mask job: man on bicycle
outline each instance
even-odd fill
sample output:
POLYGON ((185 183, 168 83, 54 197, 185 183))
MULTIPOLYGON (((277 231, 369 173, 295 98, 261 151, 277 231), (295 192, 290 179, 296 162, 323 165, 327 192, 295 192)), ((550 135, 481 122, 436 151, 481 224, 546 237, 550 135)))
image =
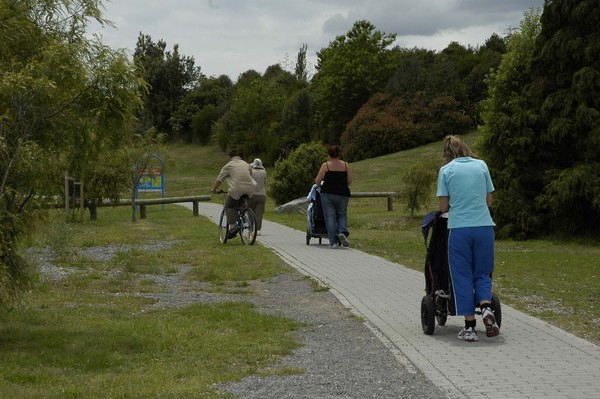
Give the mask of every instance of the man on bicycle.
POLYGON ((221 170, 210 191, 213 193, 219 193, 218 189, 222 182, 226 180, 228 187, 227 198, 224 204, 227 221, 229 225, 229 232, 227 238, 230 239, 236 236, 240 229, 235 223, 237 219, 237 210, 240 204, 241 197, 245 195, 251 198, 255 191, 257 184, 252 177, 252 167, 246 162, 240 158, 239 153, 236 149, 232 149, 229 153, 230 160, 221 170))

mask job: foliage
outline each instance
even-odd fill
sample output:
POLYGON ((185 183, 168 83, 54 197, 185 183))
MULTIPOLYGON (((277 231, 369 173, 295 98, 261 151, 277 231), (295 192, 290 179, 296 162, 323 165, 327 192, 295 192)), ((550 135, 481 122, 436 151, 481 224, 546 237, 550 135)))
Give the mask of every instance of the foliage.
POLYGON ((538 219, 535 215, 533 198, 541 189, 533 175, 539 173, 531 148, 537 146, 535 135, 531 128, 521 124, 521 121, 531 123, 537 118, 530 109, 527 101, 522 95, 522 89, 530 80, 530 67, 536 39, 540 30, 540 10, 533 9, 526 12, 519 31, 514 32, 507 43, 507 52, 500 66, 487 80, 490 96, 485 102, 485 110, 483 116, 485 122, 482 140, 482 155, 486 158, 496 189, 494 196, 494 219, 498 227, 499 235, 525 238, 524 232, 532 232, 540 227, 538 219))
MULTIPOLYGON (((139 75, 148 85, 148 89, 142 92, 144 107, 139 117, 140 121, 139 132, 143 132, 154 127, 172 139, 175 131, 169 121, 179 106, 180 100, 196 86, 201 75, 200 68, 195 66, 194 58, 179 54, 179 45, 175 44, 172 51, 166 51, 166 43, 162 40, 153 43, 151 36, 140 33, 137 42, 134 54, 134 62, 139 71, 139 75)), ((176 124, 175 129, 182 127, 176 124)))
POLYGON ((403 184, 399 197, 404 200, 412 218, 417 210, 425 209, 429 206, 432 193, 432 188, 437 179, 437 172, 441 164, 441 160, 437 161, 429 159, 421 162, 410 167, 404 171, 401 178, 403 184))
POLYGON ((306 196, 314 183, 314 180, 322 163, 326 161, 326 153, 323 144, 312 142, 300 145, 297 149, 290 154, 288 158, 280 160, 275 164, 275 168, 270 179, 268 189, 268 195, 275 201, 276 205, 280 205, 295 199, 306 196))
POLYGON ((459 105, 452 97, 444 96, 429 99, 424 92, 416 92, 412 97, 404 98, 388 94, 380 93, 373 96, 359 111, 356 116, 348 125, 341 138, 344 156, 347 160, 352 162, 412 148, 424 144, 438 140, 448 134, 462 133, 472 126, 472 120, 458 109, 459 105))
POLYGON ((297 59, 294 72, 295 76, 300 80, 307 81, 308 75, 306 56, 308 45, 304 43, 299 50, 297 55, 297 59))
POLYGON ((197 143, 203 145, 208 144, 213 134, 212 129, 214 124, 225 112, 228 100, 233 88, 233 83, 226 75, 222 75, 216 78, 212 77, 208 78, 203 76, 200 78, 199 85, 183 96, 179 102, 178 106, 169 119, 169 123, 173 130, 174 135, 189 143, 197 143))
POLYGON ((526 13, 520 32, 513 34, 508 43, 508 52, 499 69, 490 79, 490 98, 486 104, 486 133, 484 143, 484 153, 489 159, 497 188, 495 215, 502 234, 522 238, 543 233, 558 232, 570 234, 597 232, 600 227, 600 191, 597 184, 596 173, 586 174, 598 170, 600 126, 599 102, 600 80, 600 57, 599 34, 596 27, 600 21, 600 11, 594 1, 571 2, 556 1, 546 4, 540 21, 539 12, 534 9, 526 13))
POLYGON ((306 82, 299 80, 292 74, 283 70, 278 64, 268 67, 263 76, 250 71, 241 76, 229 100, 227 110, 221 119, 217 122, 213 128, 217 141, 223 150, 236 146, 244 154, 248 156, 259 156, 267 164, 272 164, 281 154, 285 135, 280 126, 284 108, 289 99, 298 91, 306 86, 306 82))
POLYGON ((53 200, 64 188, 63 171, 67 170, 85 182, 99 159, 129 140, 134 110, 140 104, 137 94, 142 83, 135 78, 135 70, 123 52, 111 50, 94 39, 87 39, 84 32, 90 18, 102 24, 107 23, 101 18, 99 1, 31 1, 0 3, 0 33, 3 38, 0 55, 0 151, 0 260, 0 275, 5 285, 0 288, 4 292, 0 305, 6 305, 6 298, 17 293, 25 266, 16 253, 18 243, 26 237, 35 221, 41 214, 39 209, 45 198, 53 200))
POLYGON ((363 104, 375 93, 383 90, 389 78, 396 68, 394 53, 387 48, 395 41, 395 34, 387 34, 376 30, 374 25, 365 20, 355 22, 348 34, 338 36, 327 48, 321 49, 318 53, 317 73, 313 78, 316 108, 316 122, 323 133, 322 140, 329 143, 339 143, 346 124, 351 120, 363 104))

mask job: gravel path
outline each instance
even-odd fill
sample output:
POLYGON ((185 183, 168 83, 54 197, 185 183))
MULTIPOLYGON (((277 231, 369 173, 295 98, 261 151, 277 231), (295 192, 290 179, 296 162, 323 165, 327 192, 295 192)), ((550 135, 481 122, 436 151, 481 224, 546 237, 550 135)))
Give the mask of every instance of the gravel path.
MULTIPOLYGON (((383 399, 412 398, 443 398, 444 394, 414 367, 407 368, 397 360, 392 349, 385 344, 385 339, 342 305, 331 292, 314 289, 314 284, 297 271, 290 271, 268 282, 252 282, 250 288, 254 295, 240 295, 204 292, 205 285, 190 282, 184 278, 188 269, 182 266, 177 273, 166 276, 144 275, 139 278, 152 278, 160 284, 162 292, 154 294, 139 294, 159 299, 155 307, 183 306, 198 302, 235 301, 249 301, 256 305, 258 311, 285 316, 303 322, 307 326, 297 331, 302 346, 291 356, 283 357, 273 368, 284 367, 305 370, 300 374, 266 377, 250 377, 239 381, 216 386, 220 390, 230 392, 240 399, 268 398, 277 399, 379 398, 383 399)), ((37 260, 43 274, 48 278, 63 279, 70 271, 57 268, 52 262, 53 256, 47 250, 31 250, 29 255, 37 260)), ((121 245, 117 248, 109 247, 87 248, 81 255, 100 260, 108 260, 112 254, 125 249, 121 245)))

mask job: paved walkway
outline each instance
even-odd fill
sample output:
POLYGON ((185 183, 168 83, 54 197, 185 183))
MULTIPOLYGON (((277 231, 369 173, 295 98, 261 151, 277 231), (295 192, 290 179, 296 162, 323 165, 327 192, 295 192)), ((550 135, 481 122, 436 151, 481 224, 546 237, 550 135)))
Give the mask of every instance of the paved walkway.
MULTIPOLYGON (((263 235, 257 239, 264 246, 272 249, 288 263, 303 273, 313 277, 329 287, 342 303, 367 320, 367 324, 409 370, 422 372, 451 398, 600 398, 600 347, 502 304, 502 328, 499 337, 487 338, 478 319, 480 342, 469 343, 458 340, 456 336, 464 324, 461 317, 449 317, 445 327, 436 326, 434 335, 428 336, 422 332, 420 317, 420 303, 425 291, 423 274, 375 256, 350 248, 329 249, 325 238, 321 246, 313 237, 310 245, 306 245, 305 233, 268 221, 263 221, 263 235)), ((218 204, 200 203, 199 212, 217 223, 221 208, 218 204)))

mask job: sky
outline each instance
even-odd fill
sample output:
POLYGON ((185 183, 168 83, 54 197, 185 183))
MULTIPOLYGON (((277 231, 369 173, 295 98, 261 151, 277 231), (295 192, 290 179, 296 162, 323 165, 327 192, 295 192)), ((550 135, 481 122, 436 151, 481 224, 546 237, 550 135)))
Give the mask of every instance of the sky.
POLYGON ((480 46, 494 33, 504 37, 512 29, 518 28, 526 10, 532 7, 543 7, 543 0, 113 0, 104 2, 104 17, 117 26, 102 28, 93 23, 87 33, 100 35, 104 44, 116 49, 124 49, 132 55, 140 32, 151 37, 154 42, 165 41, 169 51, 177 44, 181 55, 192 57, 205 76, 227 75, 235 82, 241 73, 252 69, 262 74, 268 66, 279 63, 286 70, 293 71, 299 49, 306 43, 308 70, 313 73, 317 60, 317 52, 326 47, 338 36, 346 34, 357 20, 368 20, 382 33, 397 34, 395 44, 406 49, 416 47, 440 51, 454 41, 466 46, 480 46))

